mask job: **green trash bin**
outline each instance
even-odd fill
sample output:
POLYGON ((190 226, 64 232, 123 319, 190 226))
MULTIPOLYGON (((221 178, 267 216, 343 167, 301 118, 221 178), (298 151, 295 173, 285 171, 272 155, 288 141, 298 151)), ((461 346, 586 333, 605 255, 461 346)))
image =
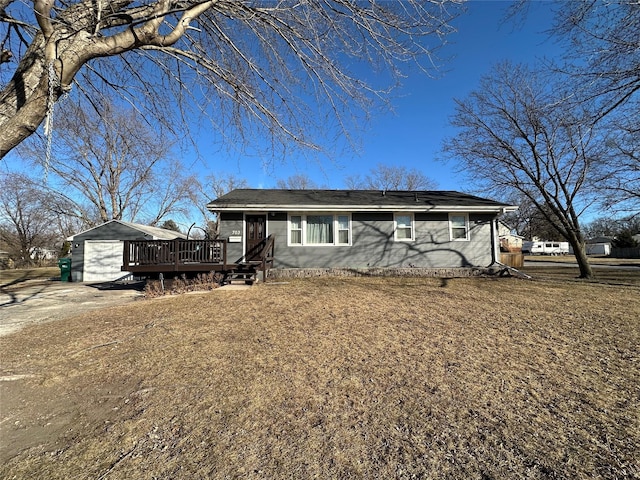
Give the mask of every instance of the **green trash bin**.
POLYGON ((61 275, 61 282, 71 282, 71 258, 59 258, 58 265, 60 269, 61 275))

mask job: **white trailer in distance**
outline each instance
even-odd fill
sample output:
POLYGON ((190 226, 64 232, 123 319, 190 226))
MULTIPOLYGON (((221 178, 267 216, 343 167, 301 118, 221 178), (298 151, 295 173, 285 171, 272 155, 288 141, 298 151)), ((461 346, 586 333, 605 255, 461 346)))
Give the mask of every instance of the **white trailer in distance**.
POLYGON ((524 254, 537 255, 569 255, 569 242, 557 242, 535 241, 523 241, 522 251, 524 254))

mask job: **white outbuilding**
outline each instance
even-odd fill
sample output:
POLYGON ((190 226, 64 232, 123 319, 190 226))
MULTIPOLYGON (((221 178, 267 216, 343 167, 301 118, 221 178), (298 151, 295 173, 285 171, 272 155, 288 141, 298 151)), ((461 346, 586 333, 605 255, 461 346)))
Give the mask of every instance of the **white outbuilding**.
POLYGON ((112 220, 67 238, 71 243, 71 277, 73 282, 105 282, 114 281, 129 274, 122 271, 124 243, 125 240, 172 240, 178 238, 185 239, 186 235, 175 231, 117 220, 112 220))

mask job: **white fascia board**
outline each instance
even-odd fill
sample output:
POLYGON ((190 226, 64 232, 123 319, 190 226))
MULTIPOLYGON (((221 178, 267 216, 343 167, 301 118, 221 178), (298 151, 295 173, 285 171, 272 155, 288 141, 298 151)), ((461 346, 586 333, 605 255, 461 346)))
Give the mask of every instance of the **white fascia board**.
POLYGON ((420 212, 457 212, 480 213, 503 213, 511 211, 515 211, 518 207, 508 206, 435 206, 431 207, 419 206, 382 205, 378 206, 370 205, 270 205, 261 204, 241 205, 230 205, 223 207, 209 206, 209 210, 213 212, 227 212, 231 211, 254 212, 326 212, 420 212))

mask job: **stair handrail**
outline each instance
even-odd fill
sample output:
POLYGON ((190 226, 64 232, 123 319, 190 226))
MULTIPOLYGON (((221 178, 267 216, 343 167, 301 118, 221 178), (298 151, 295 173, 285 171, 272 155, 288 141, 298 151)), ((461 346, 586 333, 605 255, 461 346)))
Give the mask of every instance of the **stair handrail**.
POLYGON ((273 266, 275 247, 275 236, 272 234, 265 239, 265 245, 259 254, 262 264, 263 279, 266 279, 268 275, 268 271, 271 267, 267 268, 268 265, 273 266))

